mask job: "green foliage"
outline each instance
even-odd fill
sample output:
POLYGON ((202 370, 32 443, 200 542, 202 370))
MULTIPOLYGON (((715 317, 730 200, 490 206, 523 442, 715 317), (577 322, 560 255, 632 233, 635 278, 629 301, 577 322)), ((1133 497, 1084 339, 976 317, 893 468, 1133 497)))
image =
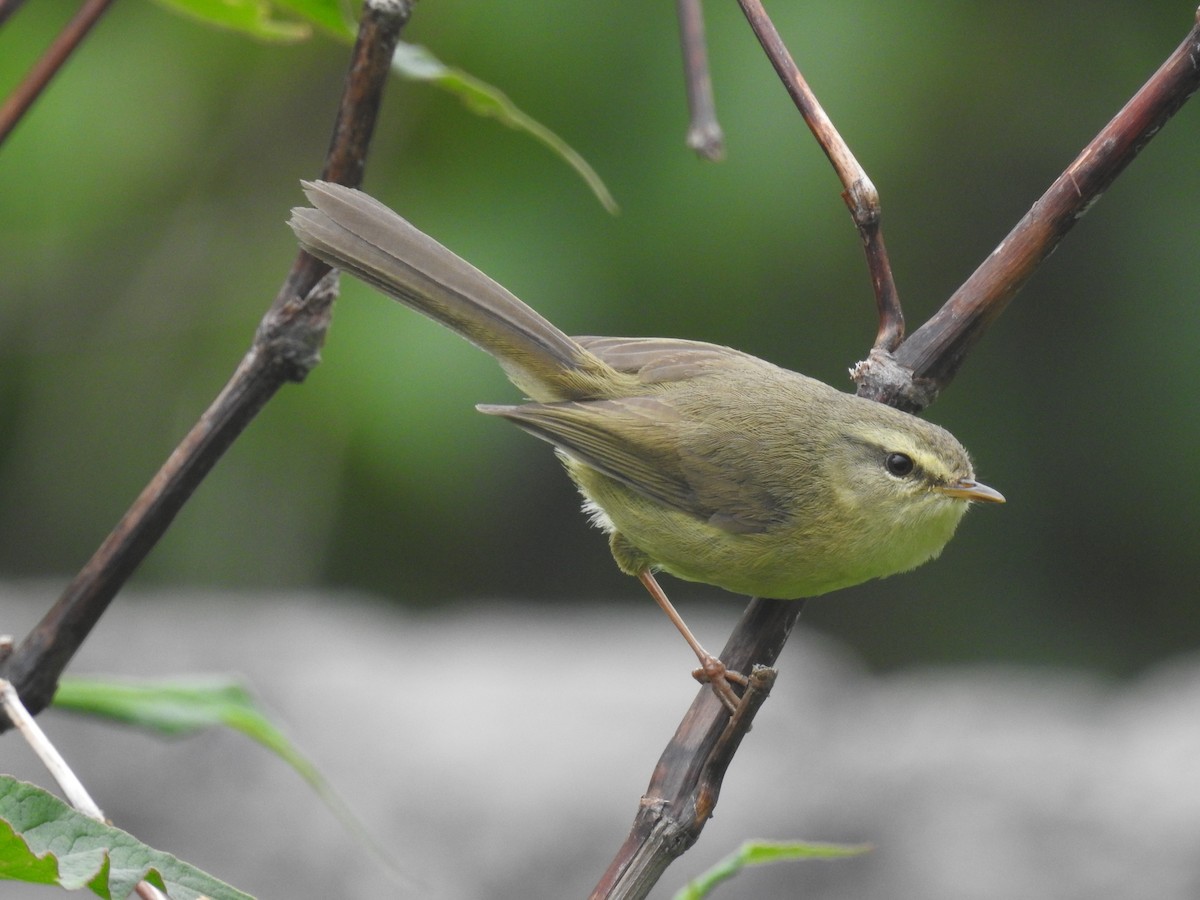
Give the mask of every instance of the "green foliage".
MULTIPOLYGON (((618 209, 615 200, 599 176, 583 157, 552 131, 522 111, 499 89, 461 70, 444 64, 426 48, 401 42, 394 55, 392 66, 397 73, 410 79, 429 82, 459 98, 467 108, 479 115, 494 118, 507 126, 528 134, 564 160, 585 182, 607 211, 615 214, 618 209)), ((310 23, 339 38, 352 41, 356 32, 344 14, 344 4, 335 0, 175 0, 158 0, 161 4, 207 24, 240 32, 260 40, 275 42, 295 42, 311 37, 310 23), (276 18, 276 10, 289 12, 304 21, 276 18)))
POLYGON ((341 37, 354 36, 353 24, 348 17, 348 4, 342 0, 157 0, 162 6, 209 25, 240 32, 259 40, 274 42, 292 42, 308 39, 312 33, 311 25, 315 25, 329 34, 341 37), (284 13, 287 17, 278 17, 276 13, 284 13))
POLYGON ((276 755, 296 771, 349 831, 394 874, 403 877, 395 864, 318 770, 270 720, 243 685, 230 679, 216 677, 165 681, 131 681, 84 678, 63 678, 54 699, 54 707, 104 718, 173 736, 182 736, 215 726, 224 726, 240 732, 276 755))
POLYGON ((0 775, 0 878, 62 887, 69 890, 89 889, 104 900, 123 900, 131 894, 138 882, 145 880, 169 894, 172 900, 200 900, 203 896, 217 900, 253 900, 249 896, 169 854, 154 850, 125 831, 95 820, 71 808, 59 798, 31 784, 0 775))
POLYGON ((295 753, 286 739, 267 719, 244 686, 227 677, 204 678, 138 682, 83 678, 64 678, 54 698, 55 707, 96 715, 172 735, 186 734, 221 723, 242 732, 285 758, 295 753))
POLYGON ((173 736, 185 735, 220 724, 240 732, 277 755, 290 766, 328 803, 340 814, 342 805, 324 778, 314 766, 267 717, 244 686, 230 679, 208 678, 137 682, 97 679, 63 678, 54 699, 55 707, 101 717, 173 736))
MULTIPOLYGON (((274 0, 274 5, 314 24, 333 35, 353 34, 352 22, 348 17, 349 5, 345 0, 274 0)), ((214 0, 218 3, 228 2, 228 0, 214 0)), ((257 0, 262 4, 268 0, 257 0)), ((243 2, 253 2, 253 0, 243 0, 243 2)))
POLYGON ((795 842, 747 841, 732 854, 721 861, 676 893, 674 900, 701 900, 709 895, 718 884, 731 878, 747 866, 801 859, 817 859, 828 860, 845 858, 859 855, 871 849, 868 845, 844 845, 827 843, 795 842))
POLYGON ((466 106, 479 115, 495 118, 511 128, 525 132, 546 146, 565 161, 580 175, 609 213, 617 213, 618 207, 615 200, 599 176, 584 158, 553 132, 523 112, 500 90, 456 68, 444 65, 424 47, 402 43, 398 47, 393 60, 393 67, 408 78, 429 81, 459 97, 466 106))
MULTIPOLYGON (((276 42, 293 42, 308 39, 312 31, 306 23, 275 17, 272 3, 267 0, 157 0, 165 7, 205 23, 242 32, 260 40, 276 42)), ((313 3, 317 7, 323 7, 329 4, 313 3)))

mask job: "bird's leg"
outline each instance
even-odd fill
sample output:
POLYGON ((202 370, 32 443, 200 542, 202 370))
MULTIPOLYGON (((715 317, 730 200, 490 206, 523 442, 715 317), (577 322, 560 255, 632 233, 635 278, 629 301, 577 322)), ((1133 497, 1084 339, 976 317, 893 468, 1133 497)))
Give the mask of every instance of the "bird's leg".
POLYGON ((701 665, 693 674, 696 679, 710 684, 714 692, 732 715, 737 709, 740 698, 730 685, 730 680, 744 686, 748 683, 746 677, 740 673, 729 671, 721 660, 704 649, 692 633, 669 600, 649 569, 643 569, 637 574, 638 578, 678 630, 698 657, 701 665))

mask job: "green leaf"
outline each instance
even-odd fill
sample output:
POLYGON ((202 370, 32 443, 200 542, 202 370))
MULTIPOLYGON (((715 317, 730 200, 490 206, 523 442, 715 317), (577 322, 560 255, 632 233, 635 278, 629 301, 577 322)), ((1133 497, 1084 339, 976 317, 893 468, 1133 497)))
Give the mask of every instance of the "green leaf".
POLYGON ((87 887, 104 900, 125 900, 142 879, 169 893, 172 900, 198 900, 206 896, 215 900, 250 900, 254 899, 171 855, 149 847, 126 832, 79 813, 57 797, 35 786, 0 774, 0 879, 58 885, 71 891, 87 887))
POLYGON ((445 65, 423 46, 401 43, 397 48, 393 61, 393 68, 410 79, 428 81, 458 96, 467 107, 478 114, 495 118, 507 126, 526 132, 565 160, 583 179, 608 212, 615 213, 619 210, 616 202, 599 176, 583 158, 558 136, 522 111, 500 90, 456 68, 445 65))
POLYGON ((676 894, 672 900, 702 900, 720 883, 731 878, 746 866, 798 859, 838 859, 859 855, 871 849, 869 845, 850 845, 810 842, 789 842, 747 841, 735 852, 719 862, 708 871, 695 879, 676 894))
POLYGON ((218 724, 253 722, 256 716, 261 721, 263 734, 271 734, 274 729, 255 705, 252 697, 243 685, 233 679, 222 677, 203 677, 160 681, 113 680, 98 678, 63 678, 53 703, 60 708, 98 715, 156 730, 169 735, 185 734, 218 724))
POLYGON ((275 5, 298 17, 308 20, 333 36, 354 38, 356 31, 354 21, 349 15, 349 5, 347 0, 275 0, 275 5))
POLYGON ((228 678, 211 677, 168 681, 136 681, 72 678, 63 678, 54 699, 54 707, 98 716, 157 731, 167 735, 184 735, 221 724, 239 731, 268 749, 286 762, 323 796, 332 791, 315 767, 262 712, 244 686, 228 678))
POLYGON ((266 716, 243 685, 229 678, 209 677, 168 681, 137 681, 73 678, 62 679, 53 701, 54 707, 105 718, 174 736, 185 735, 216 726, 224 726, 240 732, 275 754, 296 771, 349 832, 356 836, 394 875, 403 881, 406 877, 319 771, 266 716))
MULTIPOLYGON (((559 156, 580 175, 608 212, 616 214, 619 207, 599 176, 583 157, 551 130, 523 112, 501 91, 459 69, 445 65, 426 48, 400 42, 393 58, 392 67, 399 74, 410 79, 429 82, 459 97, 468 108, 479 115, 493 117, 509 127, 525 132, 559 156)), ((163 5, 192 18, 215 26, 239 31, 261 40, 280 42, 292 42, 309 38, 313 25, 342 40, 353 40, 356 32, 352 22, 346 17, 345 0, 184 0, 157 0, 163 5), (275 18, 275 10, 285 11, 296 19, 275 18)))
MULTIPOLYGON (((156 0, 163 6, 176 11, 190 18, 218 27, 238 31, 260 40, 272 42, 296 42, 311 37, 311 28, 306 22, 274 18, 271 0, 156 0)), ((312 3, 313 7, 325 5, 312 3)))

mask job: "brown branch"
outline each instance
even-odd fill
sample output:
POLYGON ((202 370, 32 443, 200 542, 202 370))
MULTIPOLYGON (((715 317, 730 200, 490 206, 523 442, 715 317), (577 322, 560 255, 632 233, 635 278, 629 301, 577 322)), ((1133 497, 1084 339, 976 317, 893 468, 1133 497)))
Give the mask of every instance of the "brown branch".
MULTIPOLYGON (((318 362, 337 288, 329 267, 301 252, 258 329, 251 348, 228 383, 48 613, 5 662, 0 673, 16 686, 26 706, 35 713, 48 705, 64 669, 123 584, 160 539, 202 480, 255 416, 286 382, 300 382, 318 362)), ((323 176, 356 186, 359 182, 395 46, 411 11, 411 0, 376 0, 365 7, 323 176)))
MULTIPOLYGON (((364 5, 361 19, 321 176, 322 180, 354 187, 361 187, 366 159, 399 35, 409 18, 414 0, 372 0, 364 5)), ((289 302, 291 298, 306 293, 331 269, 327 264, 304 252, 299 252, 274 302, 273 310, 289 302)))
POLYGON ((677 0, 677 10, 684 67, 686 93, 689 111, 689 126, 686 139, 687 146, 705 159, 716 161, 724 157, 724 137, 716 115, 708 62, 701 0, 677 0))
POLYGON ((738 0, 759 42, 813 135, 833 166, 844 188, 842 196, 850 212, 864 246, 876 302, 879 324, 874 346, 884 350, 894 350, 904 338, 904 319, 881 229, 881 209, 878 194, 873 184, 819 103, 759 0, 738 0))
MULTIPOLYGON (((109 7, 114 0, 85 0, 80 9, 55 39, 0 108, 0 144, 1 146, 17 124, 109 7)), ((17 3, 0 8, 0 22, 16 11, 17 3)))
POLYGON ((278 389, 288 381, 299 381, 317 362, 337 283, 331 278, 279 311, 273 309, 261 323, 252 347, 224 389, 175 450, 53 606, 7 661, 6 676, 18 689, 27 707, 36 714, 50 702, 62 672, 118 591, 152 549, 212 467, 278 389))
POLYGON ((715 694, 706 687, 699 692, 657 764, 629 835, 590 896, 592 900, 635 900, 646 896, 670 863, 689 849, 696 841, 716 805, 725 772, 775 681, 774 664, 803 608, 804 602, 756 599, 752 600, 719 657, 734 671, 751 672, 749 684, 736 713, 731 717, 715 694))
MULTIPOLYGON (((869 364, 860 364, 857 377, 865 377, 859 392, 898 407, 911 409, 926 405, 957 370, 969 350, 1055 244, 1200 84, 1200 18, 1182 45, 1047 192, 1007 239, 929 322, 890 354, 887 346, 904 335, 897 303, 893 314, 881 307, 881 330, 869 364), (902 390, 872 395, 863 388, 890 374, 911 388, 915 372, 919 383, 934 388, 918 405, 902 390), (885 322, 888 315, 896 317, 889 337, 885 322)), ((592 894, 592 900, 645 897, 667 866, 695 842, 715 804, 724 770, 751 718, 741 710, 732 720, 707 689, 697 697, 659 761, 629 836, 592 894)), ((799 602, 753 600, 720 656, 731 669, 744 671, 747 664, 772 664, 800 612, 799 602), (748 656, 734 648, 756 647, 748 656)), ((836 169, 846 162, 833 131, 768 22, 755 18, 761 9, 756 0, 739 0, 751 19, 766 51, 836 169)), ((853 188, 861 183, 842 175, 847 201, 858 223, 861 212, 869 229, 872 200, 860 203, 853 188)), ((747 692, 756 708, 767 698, 765 690, 747 692)), ((874 245, 864 237, 870 259, 874 245)))
POLYGON ((0 0, 0 27, 24 4, 25 0, 0 0))
POLYGON ((941 309, 895 351, 893 359, 873 351, 870 359, 855 370, 860 395, 914 411, 926 407, 953 378, 969 352, 1037 268, 1122 171, 1200 86, 1200 13, 1197 22, 1182 43, 1126 105, 1084 149, 941 309))

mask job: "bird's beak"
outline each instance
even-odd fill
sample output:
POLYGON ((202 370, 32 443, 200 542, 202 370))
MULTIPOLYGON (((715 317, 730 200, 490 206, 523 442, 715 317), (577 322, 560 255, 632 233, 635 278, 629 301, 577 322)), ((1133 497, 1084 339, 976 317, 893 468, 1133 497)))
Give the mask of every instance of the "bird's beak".
POLYGON ((962 479, 936 488, 935 489, 947 496, 968 501, 999 503, 1006 502, 1004 496, 994 489, 972 479, 962 479))

